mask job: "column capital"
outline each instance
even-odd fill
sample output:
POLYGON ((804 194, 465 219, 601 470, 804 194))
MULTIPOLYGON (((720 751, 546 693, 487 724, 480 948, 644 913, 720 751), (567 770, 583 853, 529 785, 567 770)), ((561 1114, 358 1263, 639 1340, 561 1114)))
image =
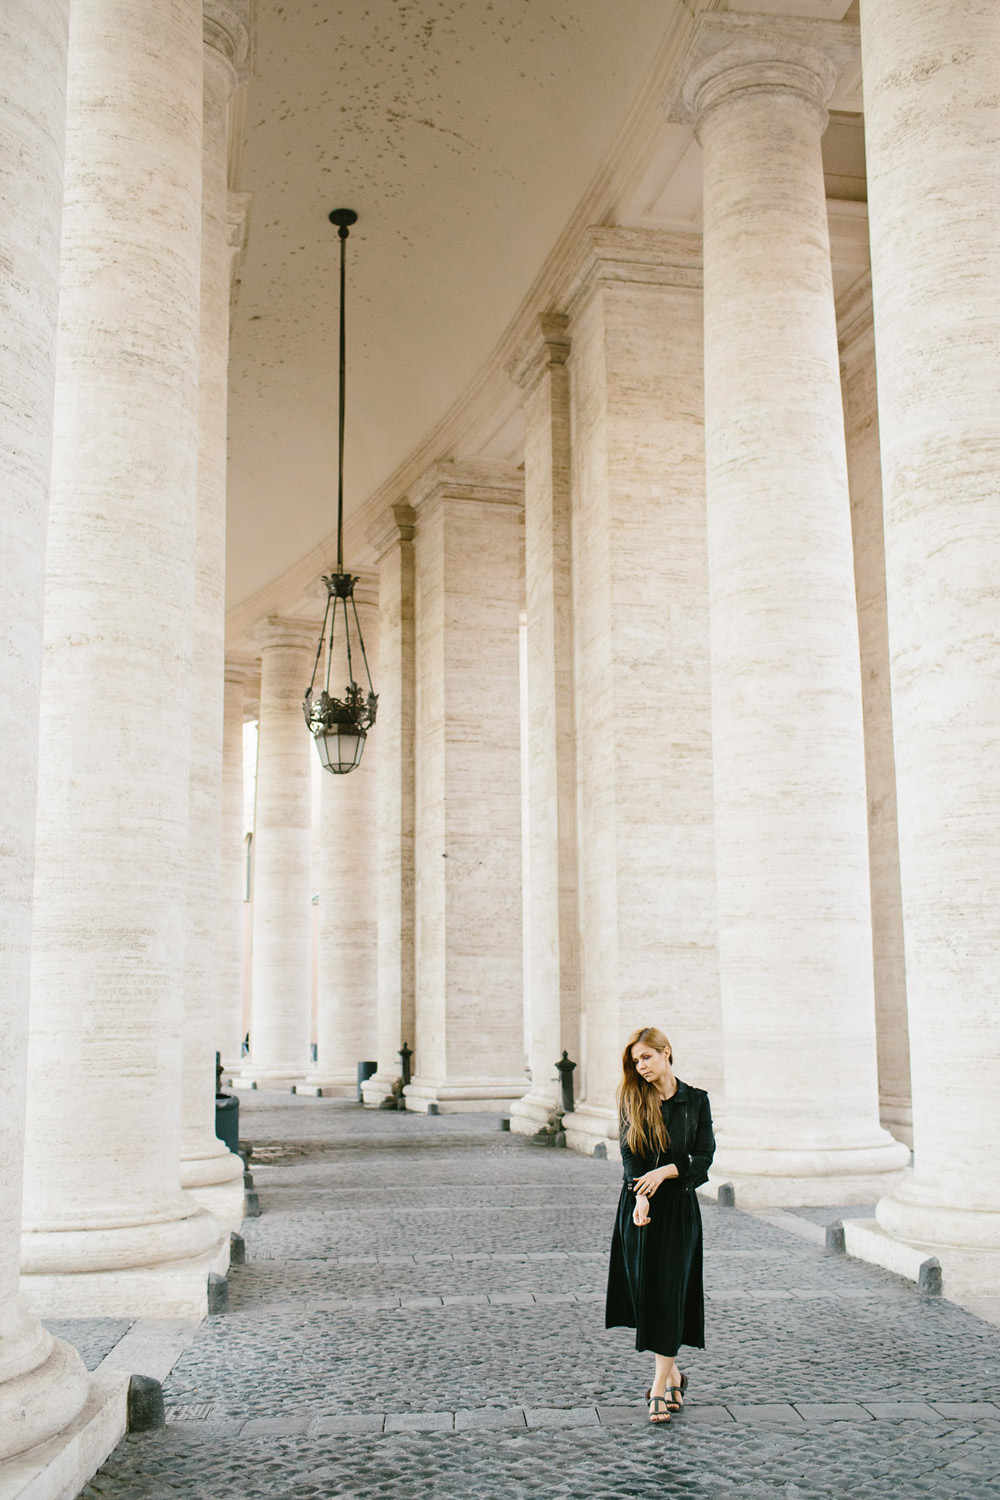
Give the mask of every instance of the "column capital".
POLYGON ((404 500, 388 506, 378 519, 367 529, 366 538, 375 550, 377 560, 381 560, 392 548, 402 542, 412 542, 415 530, 416 516, 411 506, 404 500))
POLYGON ((702 240, 700 235, 647 229, 612 227, 590 227, 581 237, 559 302, 570 319, 591 293, 601 286, 613 284, 639 284, 699 289, 702 284, 702 240))
POLYGON ((544 313, 539 315, 530 334, 525 337, 505 367, 514 383, 527 391, 532 389, 545 371, 555 366, 565 365, 570 353, 571 346, 568 334, 568 317, 559 313, 544 313))
POLYGON ((488 503, 517 506, 523 509, 524 497, 524 477, 522 471, 504 463, 486 460, 447 461, 435 462, 422 474, 410 491, 409 500, 414 510, 419 512, 423 506, 429 511, 432 506, 445 499, 481 504, 488 503))
POLYGON ((738 93, 776 91, 797 94, 817 110, 821 130, 826 128, 826 107, 839 83, 854 83, 860 68, 860 29, 848 23, 731 13, 701 15, 692 32, 673 84, 661 103, 669 121, 691 123, 697 134, 706 115, 726 98, 738 93))
POLYGON ((262 651, 273 647, 305 649, 315 649, 318 638, 320 626, 319 620, 314 622, 298 618, 289 618, 272 615, 259 622, 251 633, 262 651))
POLYGON ((227 683, 240 684, 244 683, 257 673, 257 664, 255 660, 247 656, 226 655, 224 666, 224 679, 227 683))
POLYGON ((203 0, 203 38, 205 46, 219 54, 232 69, 234 85, 246 83, 249 79, 252 57, 252 0, 203 0))

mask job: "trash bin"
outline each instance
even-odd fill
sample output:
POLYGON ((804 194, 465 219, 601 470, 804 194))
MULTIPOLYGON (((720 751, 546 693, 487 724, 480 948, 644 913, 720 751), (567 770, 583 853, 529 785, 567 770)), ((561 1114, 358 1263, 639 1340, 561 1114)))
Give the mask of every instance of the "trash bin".
POLYGON ((378 1066, 377 1062, 371 1061, 359 1061, 357 1064, 357 1102, 363 1102, 362 1083, 374 1075, 378 1066))
POLYGON ((217 1137, 234 1153, 238 1152, 239 1138, 239 1099, 236 1095, 216 1094, 216 1111, 215 1132, 217 1137))

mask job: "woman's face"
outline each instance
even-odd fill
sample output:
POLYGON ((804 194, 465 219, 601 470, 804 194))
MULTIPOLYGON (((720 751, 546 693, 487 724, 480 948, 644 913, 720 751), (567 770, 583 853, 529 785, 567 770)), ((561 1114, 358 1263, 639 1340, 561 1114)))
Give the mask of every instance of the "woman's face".
POLYGON ((670 1073, 670 1068, 667 1051, 658 1051, 646 1043, 637 1043, 631 1050, 631 1055, 635 1064, 637 1071, 644 1080, 655 1086, 665 1081, 670 1073))

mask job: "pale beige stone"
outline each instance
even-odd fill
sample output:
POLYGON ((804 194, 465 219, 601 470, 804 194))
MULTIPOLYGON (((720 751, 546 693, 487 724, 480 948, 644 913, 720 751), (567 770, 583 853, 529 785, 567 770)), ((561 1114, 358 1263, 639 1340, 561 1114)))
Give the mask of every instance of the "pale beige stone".
POLYGON ((519 667, 520 560, 523 493, 520 475, 501 464, 435 464, 409 498, 416 513, 416 732, 415 877, 416 1050, 414 1078, 406 1093, 407 1108, 420 1109, 435 1101, 442 1111, 495 1109, 526 1092, 522 1013, 519 667))
POLYGON ((702 145, 704 174, 705 358, 713 747, 726 1104, 714 1174, 737 1183, 737 1200, 787 1202, 819 1192, 827 1202, 852 1201, 906 1163, 908 1152, 879 1126, 861 688, 846 459, 821 142, 826 104, 855 35, 852 29, 712 17, 698 30, 683 98, 702 145))
POLYGON ((117 1270, 145 1268, 141 1304, 118 1312, 157 1312, 159 1267, 181 1261, 199 1272, 202 1297, 212 1257, 228 1248, 216 1220, 179 1189, 182 1021, 196 476, 201 173, 202 17, 200 0, 135 0, 126 13, 112 0, 93 0, 75 11, 70 52, 52 494, 48 542, 23 1247, 26 1286, 41 1277, 82 1314, 95 1285, 118 1291, 117 1270))
POLYGON ((870 275, 863 276, 838 306, 838 319, 862 677, 874 976, 881 1123, 897 1138, 913 1145, 905 964, 896 810, 895 768, 886 605, 882 496, 870 275))
POLYGON ((4 89, 0 107, 0 523, 0 1037, 0 1440, 0 1488, 12 1456, 65 1432, 87 1399, 88 1379, 76 1351, 54 1339, 18 1303, 33 861, 46 517, 48 507, 65 123, 68 4, 43 7, 21 0, 0 12, 0 51, 4 58, 4 89))
POLYGON ((579 965, 576 780, 571 569, 571 476, 569 379, 566 364, 569 348, 565 317, 547 316, 512 368, 512 376, 525 388, 525 553, 526 633, 522 688, 528 798, 524 885, 526 1031, 531 1090, 511 1106, 511 1129, 529 1134, 538 1129, 561 1100, 556 1062, 564 1049, 579 1063, 579 965))
POLYGON ((217 950, 218 960, 218 1033, 223 1065, 230 1074, 241 1067, 244 1027, 244 930, 247 883, 247 857, 244 842, 244 715, 249 663, 227 657, 225 665, 223 727, 222 808, 217 950))
POLYGON ((625 1040, 638 1026, 656 1025, 668 1032, 681 1076, 717 1095, 720 1091, 720 1015, 716 925, 708 652, 708 597, 701 385, 702 354, 700 245, 694 237, 607 229, 590 237, 572 302, 573 593, 576 660, 576 719, 580 865, 581 1065, 577 1073, 578 1108, 566 1121, 570 1143, 586 1150, 610 1134, 617 1141, 615 1098, 625 1040))
POLYGON ((881 1227, 899 1238, 933 1249, 956 1285, 972 1274, 979 1255, 981 1295, 1000 1290, 1000 1177, 995 1166, 1000 1124, 997 910, 1000 906, 1000 783, 996 771, 1000 738, 1000 508, 1000 105, 996 88, 1000 11, 991 0, 867 0, 862 9, 873 293, 884 499, 888 618, 893 694, 899 841, 910 1027, 915 1172, 876 1209, 881 1227))

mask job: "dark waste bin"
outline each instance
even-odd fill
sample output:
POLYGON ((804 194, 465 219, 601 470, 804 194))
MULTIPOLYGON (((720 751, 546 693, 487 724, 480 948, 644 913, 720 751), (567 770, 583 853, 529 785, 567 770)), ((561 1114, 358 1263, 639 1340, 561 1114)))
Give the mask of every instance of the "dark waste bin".
POLYGON ((374 1075, 378 1066, 377 1062, 369 1061, 359 1061, 357 1064, 357 1102, 363 1102, 362 1086, 363 1082, 374 1075))
POLYGON ((217 1137, 234 1153, 238 1152, 239 1138, 239 1099, 236 1095, 216 1094, 216 1111, 215 1132, 217 1137))

